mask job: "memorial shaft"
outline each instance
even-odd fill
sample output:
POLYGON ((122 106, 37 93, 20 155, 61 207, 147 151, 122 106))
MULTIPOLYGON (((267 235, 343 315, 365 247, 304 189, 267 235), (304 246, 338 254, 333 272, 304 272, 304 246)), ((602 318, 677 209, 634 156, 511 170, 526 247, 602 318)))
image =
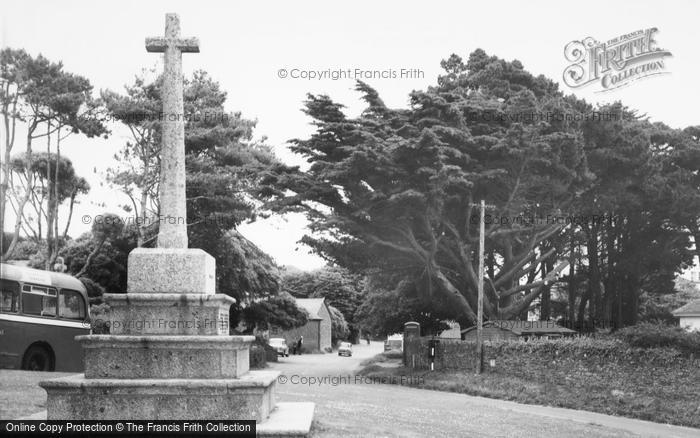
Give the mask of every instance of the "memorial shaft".
POLYGON ((146 45, 148 52, 164 52, 164 69, 162 87, 163 110, 161 115, 162 127, 161 166, 159 194, 160 212, 158 248, 187 248, 186 189, 185 150, 185 121, 183 91, 182 52, 199 52, 197 39, 181 39, 179 19, 176 14, 166 14, 165 38, 149 38, 146 45))

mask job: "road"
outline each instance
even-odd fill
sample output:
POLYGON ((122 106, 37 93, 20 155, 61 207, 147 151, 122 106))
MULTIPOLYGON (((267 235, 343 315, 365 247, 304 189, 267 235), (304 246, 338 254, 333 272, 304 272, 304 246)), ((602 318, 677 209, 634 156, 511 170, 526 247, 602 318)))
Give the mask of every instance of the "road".
POLYGON ((382 351, 382 343, 374 343, 370 346, 364 345, 355 346, 353 358, 339 357, 335 354, 292 356, 272 365, 271 368, 282 372, 277 387, 279 401, 311 401, 316 403, 313 437, 321 438, 341 436, 354 437, 429 437, 434 436, 457 437, 541 437, 546 436, 569 437, 700 437, 700 430, 669 426, 581 411, 546 407, 401 386, 380 384, 352 377, 352 373, 358 369, 362 360, 382 351))

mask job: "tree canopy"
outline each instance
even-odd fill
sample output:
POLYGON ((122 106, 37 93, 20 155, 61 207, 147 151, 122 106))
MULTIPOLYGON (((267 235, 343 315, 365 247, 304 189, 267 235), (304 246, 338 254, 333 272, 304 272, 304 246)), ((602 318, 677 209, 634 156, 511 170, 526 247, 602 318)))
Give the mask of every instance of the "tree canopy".
MULTIPOLYGON (((59 198, 72 190, 61 186, 64 181, 76 187, 69 175, 61 175, 61 143, 70 135, 78 133, 90 138, 102 136, 107 137, 109 133, 104 123, 101 101, 92 96, 92 85, 87 78, 64 70, 62 63, 51 61, 41 55, 33 57, 21 49, 4 48, 0 52, 0 110, 6 131, 5 142, 5 155, 2 161, 0 192, 0 228, 4 228, 7 205, 11 204, 16 218, 12 240, 2 258, 10 258, 18 241, 24 222, 24 208, 34 195, 35 185, 33 178, 36 171, 42 171, 33 165, 34 142, 40 139, 45 141, 46 152, 43 158, 43 170, 44 192, 47 202, 45 210, 47 248, 46 267, 52 266, 60 248, 58 221, 59 198), (11 155, 16 138, 17 122, 25 124, 26 130, 26 147, 22 159, 24 168, 34 170, 26 173, 27 180, 17 184, 12 179, 11 155), (54 159, 53 166, 47 162, 50 158, 54 159)), ((90 189, 85 183, 81 185, 84 190, 90 189)), ((75 196, 70 196, 72 205, 75 196)))
POLYGON ((587 292, 573 295, 574 303, 594 317, 604 315, 624 324, 634 322, 641 282, 678 270, 688 259, 689 237, 697 228, 697 136, 652 122, 619 104, 598 108, 572 96, 564 95, 553 81, 527 72, 519 61, 505 61, 476 49, 465 62, 456 54, 441 63, 445 71, 434 87, 411 93, 409 109, 389 109, 371 86, 359 81, 356 88, 368 106, 359 117, 348 118, 339 103, 324 95, 308 95, 304 110, 313 120, 316 130, 308 139, 292 139, 292 149, 306 158, 311 166, 307 172, 280 171, 268 174, 266 182, 276 187, 270 207, 278 211, 304 211, 311 223, 312 233, 303 240, 324 258, 354 271, 370 274, 382 290, 394 290, 421 303, 420 307, 441 319, 453 319, 469 324, 476 320, 479 216, 474 204, 483 199, 490 205, 485 248, 487 259, 484 309, 487 319, 515 319, 540 306, 546 319, 551 288, 571 265, 584 265, 587 292), (586 238, 572 246, 567 244, 570 236, 588 235, 607 226, 610 233, 593 235, 586 261, 581 261, 586 238), (609 289, 607 298, 596 291, 601 281, 621 285, 609 289), (604 261, 613 268, 596 277, 596 267, 604 261), (692 201, 693 209, 669 208, 677 203, 692 201), (678 163, 679 156, 692 157, 694 164, 678 163))

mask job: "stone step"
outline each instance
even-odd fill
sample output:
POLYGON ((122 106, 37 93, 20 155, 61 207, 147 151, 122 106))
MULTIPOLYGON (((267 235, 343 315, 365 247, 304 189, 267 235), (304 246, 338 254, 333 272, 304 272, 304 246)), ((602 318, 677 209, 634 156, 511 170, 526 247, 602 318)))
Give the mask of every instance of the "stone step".
POLYGON ((232 297, 222 294, 209 295, 195 294, 171 294, 161 293, 145 294, 128 293, 126 294, 106 294, 102 297, 109 307, 109 312, 104 319, 92 321, 94 326, 101 322, 109 326, 110 334, 115 335, 229 335, 229 307, 236 302, 232 297))
POLYGON ((110 378, 114 379, 179 378, 206 379, 239 378, 249 370, 249 346, 256 339, 252 336, 128 336, 102 335, 76 336, 77 341, 82 345, 84 354, 85 375, 86 379, 95 379, 110 378))
POLYGON ((213 420, 253 420, 260 422, 267 419, 275 405, 275 387, 279 371, 252 371, 238 379, 88 379, 81 374, 39 382, 39 385, 47 391, 47 420, 180 420, 184 419, 213 420))
POLYGON ((311 402, 281 402, 277 404, 267 420, 256 425, 256 437, 295 438, 304 438, 310 435, 315 407, 315 403, 311 402))

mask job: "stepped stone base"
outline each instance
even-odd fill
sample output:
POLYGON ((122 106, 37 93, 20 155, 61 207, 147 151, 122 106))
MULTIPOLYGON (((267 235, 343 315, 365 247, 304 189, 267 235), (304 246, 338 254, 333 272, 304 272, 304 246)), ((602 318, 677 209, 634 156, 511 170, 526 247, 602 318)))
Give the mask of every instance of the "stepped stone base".
POLYGON ((186 248, 136 248, 129 253, 128 262, 127 293, 168 293, 191 294, 215 294, 215 259, 204 251, 200 249, 186 248))
POLYGON ((124 419, 143 420, 176 420, 189 419, 212 420, 222 419, 233 420, 253 420, 261 422, 267 419, 274 407, 275 386, 279 371, 252 371, 237 379, 87 379, 81 374, 40 382, 40 386, 47 391, 47 420, 120 420, 124 419))
POLYGON ((232 297, 222 294, 207 295, 199 294, 151 293, 128 293, 126 294, 106 294, 102 297, 109 306, 109 318, 105 321, 109 326, 111 335, 229 335, 229 307, 236 302, 232 297))
POLYGON ((122 379, 169 379, 178 378, 201 379, 221 379, 242 377, 249 369, 249 346, 254 340, 254 336, 134 336, 89 335, 75 337, 81 343, 84 351, 85 377, 89 379, 111 378, 122 379))

